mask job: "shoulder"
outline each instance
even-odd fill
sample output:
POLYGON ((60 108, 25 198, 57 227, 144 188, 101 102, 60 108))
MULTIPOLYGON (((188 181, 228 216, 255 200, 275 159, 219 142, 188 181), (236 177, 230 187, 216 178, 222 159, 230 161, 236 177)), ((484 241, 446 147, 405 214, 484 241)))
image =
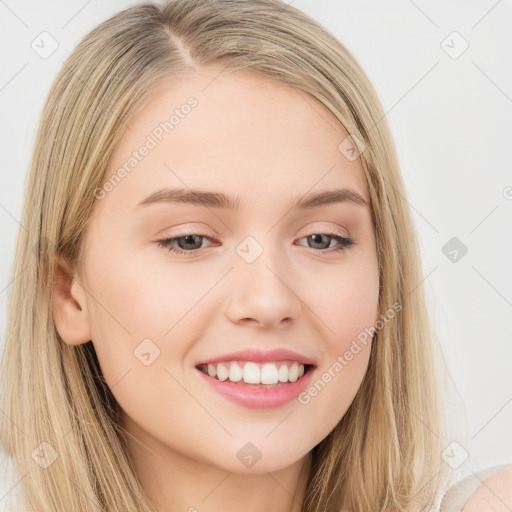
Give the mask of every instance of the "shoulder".
POLYGON ((512 464, 506 464, 488 468, 473 472, 452 486, 443 498, 440 508, 440 512, 510 512, 512 509, 512 464))
POLYGON ((512 466, 496 471, 481 482, 476 489, 470 496, 463 507, 462 512, 507 512, 512 510, 512 466))

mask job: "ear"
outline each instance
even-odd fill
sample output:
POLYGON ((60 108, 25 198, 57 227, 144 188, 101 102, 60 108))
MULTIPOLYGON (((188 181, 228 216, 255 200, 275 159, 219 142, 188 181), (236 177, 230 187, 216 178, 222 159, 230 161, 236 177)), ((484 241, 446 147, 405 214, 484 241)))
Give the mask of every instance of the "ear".
POLYGON ((89 322, 86 298, 85 292, 77 277, 73 275, 72 267, 62 256, 58 256, 54 269, 54 279, 52 299, 52 310, 54 322, 57 330, 64 342, 71 345, 77 345, 91 341, 91 332, 89 322))

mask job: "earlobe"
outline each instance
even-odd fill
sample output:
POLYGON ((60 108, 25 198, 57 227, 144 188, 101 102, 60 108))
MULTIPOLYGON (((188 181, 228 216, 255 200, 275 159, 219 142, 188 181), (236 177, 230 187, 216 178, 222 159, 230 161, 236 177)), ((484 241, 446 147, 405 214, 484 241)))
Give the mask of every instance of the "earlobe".
POLYGON ((69 264, 62 256, 58 256, 54 269, 54 279, 52 299, 52 312, 55 325, 58 332, 64 342, 71 345, 77 345, 91 341, 91 336, 85 292, 76 275, 74 275, 69 264))

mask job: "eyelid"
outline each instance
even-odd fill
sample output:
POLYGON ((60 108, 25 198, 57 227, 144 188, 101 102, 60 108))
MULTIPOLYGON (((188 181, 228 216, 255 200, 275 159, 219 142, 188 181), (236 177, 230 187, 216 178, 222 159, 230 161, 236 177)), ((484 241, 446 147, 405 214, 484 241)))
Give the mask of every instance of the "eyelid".
MULTIPOLYGON (((210 236, 202 231, 185 230, 174 234, 171 236, 156 241, 157 245, 162 248, 166 249, 169 253, 173 253, 181 256, 185 258, 193 258, 194 256, 201 255, 207 247, 210 247, 219 241, 214 237, 210 236), (188 236, 196 236, 215 242, 209 246, 191 250, 185 250, 178 247, 173 243, 175 240, 187 237, 188 236)), ((357 243, 350 235, 346 235, 342 233, 337 229, 320 228, 294 240, 301 240, 317 234, 325 235, 336 241, 338 245, 330 248, 318 250, 310 248, 313 252, 328 255, 342 253, 346 251, 357 243)))
MULTIPOLYGON (((176 232, 164 237, 164 240, 179 238, 184 237, 190 235, 196 235, 210 239, 216 241, 216 235, 210 235, 200 228, 184 228, 176 232)), ((350 234, 342 232, 339 228, 329 228, 321 227, 311 230, 310 230, 309 234, 306 234, 297 238, 298 239, 306 238, 315 234, 324 234, 333 236, 334 235, 344 238, 351 238, 350 234)))

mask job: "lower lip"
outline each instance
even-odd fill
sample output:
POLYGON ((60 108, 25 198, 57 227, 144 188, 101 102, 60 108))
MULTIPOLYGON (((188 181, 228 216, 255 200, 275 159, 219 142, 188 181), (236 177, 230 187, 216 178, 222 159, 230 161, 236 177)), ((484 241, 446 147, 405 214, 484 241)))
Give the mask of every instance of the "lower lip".
POLYGON ((303 376, 294 382, 283 383, 274 387, 266 388, 253 386, 241 385, 227 381, 221 381, 208 375, 197 369, 201 376, 213 389, 234 402, 245 407, 256 409, 266 409, 279 407, 297 398, 298 395, 305 390, 311 379, 312 374, 315 367, 310 367, 308 371, 303 374, 303 376))

